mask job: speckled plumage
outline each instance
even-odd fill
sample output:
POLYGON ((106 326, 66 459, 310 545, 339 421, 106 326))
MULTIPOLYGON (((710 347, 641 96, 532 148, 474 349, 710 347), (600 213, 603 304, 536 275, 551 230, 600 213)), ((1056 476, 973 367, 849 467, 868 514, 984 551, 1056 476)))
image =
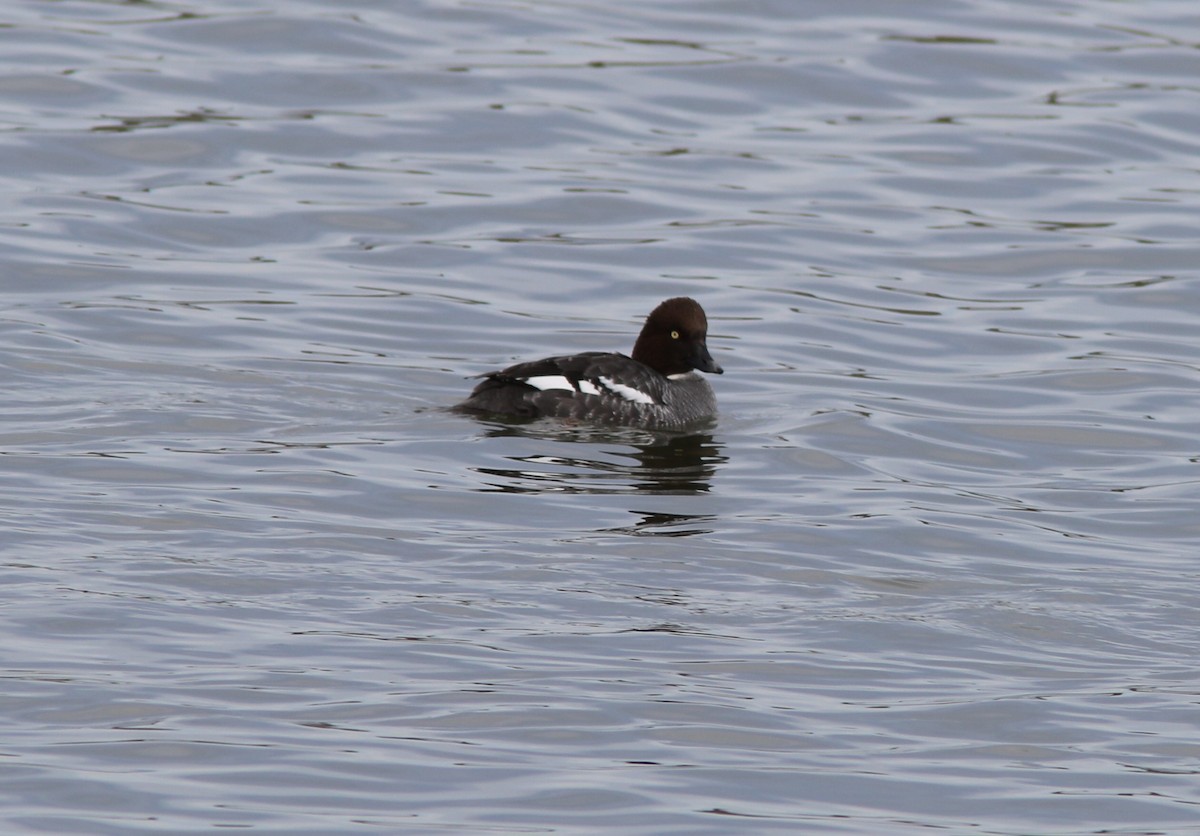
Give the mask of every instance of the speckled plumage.
POLYGON ((618 353, 588 352, 527 362, 485 374, 470 396, 455 408, 459 411, 502 415, 529 419, 546 417, 654 429, 679 429, 716 416, 716 399, 710 385, 696 370, 720 374, 722 370, 713 360, 706 346, 707 322, 703 309, 692 298, 678 297, 661 302, 648 317, 630 356, 618 353))

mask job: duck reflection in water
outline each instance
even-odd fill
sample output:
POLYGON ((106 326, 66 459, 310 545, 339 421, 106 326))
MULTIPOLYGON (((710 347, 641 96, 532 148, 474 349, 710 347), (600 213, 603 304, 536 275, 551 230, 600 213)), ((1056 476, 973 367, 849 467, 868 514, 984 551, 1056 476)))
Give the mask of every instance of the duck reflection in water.
POLYGON ((537 442, 538 451, 506 455, 514 467, 479 467, 477 472, 496 479, 479 490, 515 493, 572 493, 595 494, 641 493, 653 495, 694 495, 708 492, 718 467, 727 460, 722 447, 710 434, 677 434, 632 430, 556 427, 543 433, 527 425, 495 425, 486 434, 491 437, 520 439, 537 442), (556 450, 563 442, 571 444, 568 455, 566 447, 556 450), (613 449, 613 443, 621 445, 622 449, 613 449))

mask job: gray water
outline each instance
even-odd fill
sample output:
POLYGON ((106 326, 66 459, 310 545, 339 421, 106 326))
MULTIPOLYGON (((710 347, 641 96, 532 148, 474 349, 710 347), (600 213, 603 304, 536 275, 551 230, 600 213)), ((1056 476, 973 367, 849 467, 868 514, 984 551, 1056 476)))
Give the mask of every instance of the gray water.
POLYGON ((1200 442, 1196 437, 1200 359, 1200 20, 1193 2, 646 0, 642 2, 16 2, 0 12, 0 361, 0 554, 0 815, 6 832, 114 834, 237 828, 276 833, 831 833, 1132 834, 1200 831, 1200 442), (479 373, 511 362, 579 350, 629 350, 642 318, 659 299, 687 293, 707 308, 721 418, 694 437, 478 421, 447 413, 479 373))

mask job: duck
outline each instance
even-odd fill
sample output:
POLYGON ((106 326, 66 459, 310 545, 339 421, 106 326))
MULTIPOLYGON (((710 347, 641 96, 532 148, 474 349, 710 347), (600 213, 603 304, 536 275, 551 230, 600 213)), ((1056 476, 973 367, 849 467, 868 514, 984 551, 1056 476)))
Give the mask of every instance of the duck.
POLYGON ((714 361, 707 346, 707 317, 701 305, 690 297, 674 297, 661 302, 648 315, 630 355, 614 352, 592 351, 528 361, 477 376, 482 378, 467 398, 453 408, 460 413, 532 420, 546 418, 577 422, 658 430, 679 430, 717 418, 717 400, 708 380, 698 373, 723 374, 723 369, 714 361))

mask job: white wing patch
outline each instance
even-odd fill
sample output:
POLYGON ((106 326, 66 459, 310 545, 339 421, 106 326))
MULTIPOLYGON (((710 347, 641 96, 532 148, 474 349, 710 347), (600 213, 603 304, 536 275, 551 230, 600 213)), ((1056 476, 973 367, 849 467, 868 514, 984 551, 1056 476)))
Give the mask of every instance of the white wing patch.
POLYGON ((543 391, 548 390, 562 390, 572 392, 578 391, 583 394, 598 395, 602 394, 599 388, 589 380, 579 380, 577 389, 568 378, 562 375, 544 375, 525 378, 524 382, 533 387, 543 391))
POLYGON ((540 391, 559 390, 599 396, 611 394, 630 402, 646 405, 652 405, 656 402, 650 395, 636 388, 615 381, 607 377, 601 376, 595 382, 585 379, 579 380, 577 388, 565 375, 541 375, 524 378, 524 382, 540 391))
POLYGON ((601 376, 598 381, 606 388, 615 394, 631 402, 648 405, 652 405, 656 402, 648 394, 636 388, 625 385, 612 380, 609 378, 601 376))
POLYGON ((566 377, 561 375, 544 375, 525 378, 524 382, 533 387, 543 391, 547 390, 558 389, 570 391, 575 391, 574 387, 566 377))

